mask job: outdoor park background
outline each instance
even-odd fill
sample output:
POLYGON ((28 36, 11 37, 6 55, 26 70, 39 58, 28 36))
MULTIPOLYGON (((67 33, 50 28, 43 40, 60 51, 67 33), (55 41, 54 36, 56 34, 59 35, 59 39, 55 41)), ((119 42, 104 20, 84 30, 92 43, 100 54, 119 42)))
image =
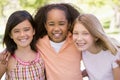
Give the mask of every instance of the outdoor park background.
MULTIPOLYGON (((0 51, 1 51, 6 47, 3 47, 2 42, 3 37, 5 28, 6 22, 8 18, 14 11, 19 10, 23 10, 23 9, 28 11, 29 12, 33 15, 34 15, 37 8, 46 4, 51 3, 61 3, 61 2, 73 4, 81 13, 89 13, 93 14, 99 19, 102 24, 105 31, 108 35, 109 36, 113 37, 114 38, 120 42, 120 0, 0 0, 0 51)), ((87 80, 87 78, 84 78, 84 80, 87 80)), ((82 70, 84 67, 85 66, 82 66, 82 70)), ((3 80, 2 78, 1 80, 3 80)))

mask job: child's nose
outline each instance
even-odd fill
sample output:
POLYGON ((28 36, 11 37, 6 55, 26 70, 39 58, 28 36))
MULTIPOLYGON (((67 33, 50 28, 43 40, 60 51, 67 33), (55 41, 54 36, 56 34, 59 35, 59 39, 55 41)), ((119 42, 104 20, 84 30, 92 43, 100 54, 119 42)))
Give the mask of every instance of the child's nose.
POLYGON ((21 31, 20 34, 20 36, 24 36, 24 31, 21 31))
POLYGON ((78 36, 78 40, 82 40, 82 35, 79 34, 78 36))

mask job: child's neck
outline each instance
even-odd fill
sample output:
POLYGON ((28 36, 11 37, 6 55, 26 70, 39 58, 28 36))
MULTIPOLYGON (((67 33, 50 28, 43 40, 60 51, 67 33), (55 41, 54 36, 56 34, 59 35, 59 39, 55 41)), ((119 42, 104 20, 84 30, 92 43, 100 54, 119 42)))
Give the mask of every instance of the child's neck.
POLYGON ((36 56, 36 52, 34 51, 30 48, 25 48, 23 49, 19 48, 15 51, 15 55, 20 59, 24 61, 29 61, 34 60, 36 56))
POLYGON ((31 48, 32 47, 28 47, 24 48, 18 48, 15 52, 16 55, 20 54, 21 55, 27 55, 35 53, 31 48))
POLYGON ((99 53, 102 49, 101 47, 97 46, 87 51, 91 52, 89 53, 95 54, 99 53))

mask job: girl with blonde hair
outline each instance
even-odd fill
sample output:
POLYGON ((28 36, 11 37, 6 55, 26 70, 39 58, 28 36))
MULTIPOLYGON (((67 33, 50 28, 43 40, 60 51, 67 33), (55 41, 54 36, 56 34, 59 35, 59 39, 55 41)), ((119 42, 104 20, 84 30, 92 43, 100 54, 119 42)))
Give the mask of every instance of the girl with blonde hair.
POLYGON ((120 70, 119 66, 116 62, 117 58, 116 55, 118 52, 117 46, 116 46, 106 34, 104 31, 102 26, 99 20, 94 15, 90 14, 82 14, 76 19, 73 25, 74 26, 73 31, 73 39, 76 45, 81 52, 82 50, 82 56, 83 62, 85 66, 87 72, 90 80, 120 80, 120 70))

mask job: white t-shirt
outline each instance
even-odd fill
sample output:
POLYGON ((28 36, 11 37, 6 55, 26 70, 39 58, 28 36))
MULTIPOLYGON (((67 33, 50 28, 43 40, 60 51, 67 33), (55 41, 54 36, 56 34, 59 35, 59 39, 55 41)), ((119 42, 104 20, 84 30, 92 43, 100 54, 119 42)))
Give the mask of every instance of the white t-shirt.
POLYGON ((101 50, 99 53, 95 54, 93 54, 87 51, 83 51, 82 54, 83 62, 85 66, 85 68, 89 76, 89 80, 115 80, 113 78, 113 74, 112 69, 118 67, 118 64, 114 61, 116 61, 117 57, 111 54, 110 51, 106 50, 106 51, 101 50))
POLYGON ((59 52, 60 48, 61 48, 65 41, 58 43, 56 43, 52 41, 50 41, 51 46, 52 46, 57 53, 59 52))

